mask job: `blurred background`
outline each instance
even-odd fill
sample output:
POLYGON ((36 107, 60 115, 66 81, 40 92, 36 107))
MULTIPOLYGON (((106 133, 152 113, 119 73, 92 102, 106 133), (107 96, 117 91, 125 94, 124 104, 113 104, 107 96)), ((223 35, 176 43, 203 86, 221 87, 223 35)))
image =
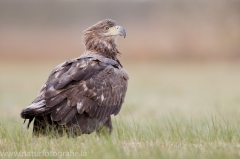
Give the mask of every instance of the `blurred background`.
POLYGON ((118 38, 118 47, 121 54, 120 60, 130 75, 129 87, 126 100, 123 109, 120 114, 127 119, 160 119, 164 113, 174 113, 200 119, 212 113, 220 113, 227 117, 234 118, 239 116, 240 94, 240 1, 236 0, 192 0, 170 0, 161 0, 157 1, 145 0, 133 0, 109 1, 105 0, 93 1, 80 1, 70 0, 54 1, 0 0, 0 7, 0 113, 2 117, 19 117, 20 110, 29 104, 36 96, 40 88, 53 68, 63 61, 80 56, 84 51, 82 40, 83 30, 101 20, 109 18, 113 19, 127 30, 127 38, 118 38))

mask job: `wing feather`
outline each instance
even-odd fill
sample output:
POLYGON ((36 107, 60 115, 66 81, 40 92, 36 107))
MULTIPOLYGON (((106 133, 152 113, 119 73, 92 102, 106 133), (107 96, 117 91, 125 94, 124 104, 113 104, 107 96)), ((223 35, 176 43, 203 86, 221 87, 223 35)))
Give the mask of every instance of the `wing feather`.
POLYGON ((67 115, 68 112, 71 111, 72 107, 69 107, 67 104, 67 100, 65 100, 63 101, 54 107, 52 113, 51 112, 51 117, 53 121, 58 121, 60 120, 67 115))
POLYGON ((59 125, 66 125, 71 119, 72 121, 72 118, 77 114, 77 110, 76 107, 75 107, 71 108, 71 109, 67 114, 67 115, 62 118, 62 119, 57 122, 59 125))
MULTIPOLYGON (((38 102, 42 100, 46 100, 46 104, 40 107, 48 107, 47 112, 50 112, 52 120, 57 122, 61 125, 64 125, 75 118, 81 118, 76 114, 84 114, 89 116, 93 119, 99 120, 102 119, 108 119, 106 118, 113 114, 116 115, 120 111, 122 103, 124 99, 127 87, 128 76, 125 70, 115 61, 110 59, 97 56, 98 57, 88 57, 73 59, 66 62, 58 66, 53 70, 44 86, 43 86, 39 95, 34 102, 38 102)), ((44 113, 39 111, 39 114, 44 113)))

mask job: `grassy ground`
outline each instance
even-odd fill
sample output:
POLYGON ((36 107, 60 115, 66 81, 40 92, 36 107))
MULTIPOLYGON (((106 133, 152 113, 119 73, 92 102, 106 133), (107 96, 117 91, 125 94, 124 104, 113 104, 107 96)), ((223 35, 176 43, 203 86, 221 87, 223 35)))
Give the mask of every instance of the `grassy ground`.
POLYGON ((124 64, 130 75, 129 87, 125 103, 119 115, 115 117, 113 123, 114 129, 111 137, 102 137, 98 138, 96 134, 84 135, 75 139, 70 139, 63 137, 58 139, 40 138, 31 138, 31 131, 25 131, 26 125, 22 125, 23 120, 19 116, 20 111, 32 101, 36 96, 41 86, 45 81, 51 70, 61 61, 50 62, 42 63, 37 61, 33 63, 13 62, 1 62, 0 73, 1 73, 0 82, 0 158, 15 158, 16 155, 23 156, 29 156, 29 158, 65 158, 68 156, 78 158, 172 158, 218 158, 222 159, 229 158, 240 158, 240 111, 239 107, 240 103, 240 64, 234 63, 216 63, 212 64, 208 63, 162 63, 124 64))

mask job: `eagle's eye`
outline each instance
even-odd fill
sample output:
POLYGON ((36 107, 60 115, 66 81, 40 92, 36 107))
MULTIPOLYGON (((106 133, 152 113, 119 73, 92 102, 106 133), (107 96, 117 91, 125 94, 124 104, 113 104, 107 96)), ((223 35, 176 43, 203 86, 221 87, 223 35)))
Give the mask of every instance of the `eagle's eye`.
POLYGON ((105 30, 108 30, 109 28, 110 27, 105 27, 105 30))

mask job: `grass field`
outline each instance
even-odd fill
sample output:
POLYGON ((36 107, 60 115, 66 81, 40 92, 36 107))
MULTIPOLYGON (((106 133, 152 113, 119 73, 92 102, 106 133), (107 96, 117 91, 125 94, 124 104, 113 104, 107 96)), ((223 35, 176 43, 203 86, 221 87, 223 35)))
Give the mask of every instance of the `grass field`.
POLYGON ((23 121, 19 115, 20 111, 30 103, 36 96, 41 86, 45 81, 51 70, 61 61, 47 62, 43 63, 36 61, 31 63, 27 62, 7 62, 1 61, 0 74, 1 72, 0 83, 0 158, 14 158, 22 156, 27 156, 30 158, 65 158, 69 157, 82 158, 173 158, 192 158, 196 159, 205 158, 216 158, 220 159, 231 158, 240 158, 240 63, 201 63, 177 62, 124 64, 130 75, 129 85, 126 99, 120 114, 114 118, 113 125, 114 129, 111 137, 97 137, 95 133, 81 136, 76 139, 71 139, 64 137, 57 139, 50 139, 46 137, 40 138, 31 138, 31 130, 26 131, 23 121))

